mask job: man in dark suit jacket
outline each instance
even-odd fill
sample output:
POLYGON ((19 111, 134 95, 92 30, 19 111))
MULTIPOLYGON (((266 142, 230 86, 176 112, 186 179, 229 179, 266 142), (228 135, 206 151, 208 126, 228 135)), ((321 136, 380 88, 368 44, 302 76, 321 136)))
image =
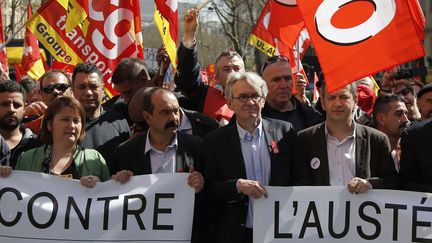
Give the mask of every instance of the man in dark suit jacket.
MULTIPOLYGON (((180 108, 180 120, 179 131, 201 137, 204 137, 208 132, 212 131, 220 126, 216 120, 196 111, 189 110, 180 108)), ((137 128, 137 125, 142 126, 141 130, 135 130, 134 135, 137 132, 143 132, 147 130, 149 126, 145 122, 142 113, 143 101, 145 93, 149 88, 145 87, 140 89, 136 92, 132 98, 129 103, 129 115, 132 121, 136 124, 135 129, 137 128)))
POLYGON ((401 188, 405 190, 428 192, 432 192, 432 170, 430 141, 432 136, 432 119, 428 119, 418 122, 416 122, 407 129, 406 134, 402 135, 401 146, 400 175, 400 180, 401 188))
POLYGON ((210 133, 205 138, 204 146, 205 152, 205 167, 206 189, 216 209, 215 216, 215 241, 219 243, 241 243, 252 242, 252 198, 266 197, 267 193, 264 187, 265 185, 282 186, 294 185, 294 181, 292 176, 293 168, 293 153, 296 139, 296 135, 290 123, 278 120, 261 118, 261 110, 264 105, 267 92, 265 81, 257 75, 251 72, 234 73, 229 76, 225 93, 228 104, 235 113, 235 119, 229 124, 210 133))
MULTIPOLYGON (((178 59, 178 63, 177 68, 179 71, 174 79, 177 87, 187 98, 181 106, 187 109, 195 110, 215 119, 222 124, 226 124, 230 119, 233 113, 227 107, 223 96, 223 92, 212 86, 207 85, 203 80, 200 71, 201 69, 198 60, 198 56, 195 36, 198 24, 198 12, 195 8, 187 11, 183 19, 184 32, 184 36, 177 53, 178 59)), ((236 52, 231 50, 227 50, 220 53, 215 61, 216 71, 216 79, 221 88, 225 87, 228 74, 232 72, 245 71, 245 66, 242 57, 236 52)))
POLYGON ((397 188, 397 176, 391 156, 389 140, 385 134, 375 129, 364 126, 355 122, 354 123, 352 110, 356 107, 356 84, 352 83, 329 93, 323 84, 322 101, 323 107, 327 114, 325 122, 301 131, 298 135, 298 143, 296 156, 308 169, 308 173, 304 176, 309 178, 311 185, 322 186, 347 186, 350 193, 361 193, 373 188, 397 188))
MULTIPOLYGON (((143 115, 149 127, 148 132, 134 138, 120 145, 115 152, 115 166, 117 173, 111 178, 121 183, 125 183, 134 175, 165 173, 190 172, 187 183, 198 193, 204 188, 204 179, 201 174, 202 168, 202 139, 188 134, 177 132, 180 122, 180 110, 178 102, 175 96, 172 92, 162 88, 154 87, 144 94, 144 102, 143 115)), ((198 228, 203 225, 202 218, 202 201, 197 193, 194 220, 194 228, 192 238, 192 242, 206 242, 199 237, 204 237, 203 231, 198 228)))

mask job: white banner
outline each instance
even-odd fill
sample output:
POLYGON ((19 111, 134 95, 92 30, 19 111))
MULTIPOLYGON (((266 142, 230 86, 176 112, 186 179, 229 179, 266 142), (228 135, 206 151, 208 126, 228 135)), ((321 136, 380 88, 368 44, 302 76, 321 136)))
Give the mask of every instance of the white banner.
POLYGON ((385 190, 371 190, 362 194, 352 194, 344 187, 266 187, 269 197, 255 200, 254 205, 254 243, 305 242, 323 243, 348 242, 354 243, 371 242, 382 242, 389 243, 399 242, 403 243, 412 242, 432 242, 432 194, 426 193, 385 190))
POLYGON ((186 184, 188 174, 164 174, 137 176, 132 177, 130 182, 122 184, 112 181, 97 184, 95 188, 89 189, 80 185, 79 181, 71 180, 45 174, 31 172, 13 171, 9 178, 0 178, 0 242, 10 243, 21 242, 142 242, 150 243, 166 242, 190 242, 193 216, 194 198, 194 190, 186 184))

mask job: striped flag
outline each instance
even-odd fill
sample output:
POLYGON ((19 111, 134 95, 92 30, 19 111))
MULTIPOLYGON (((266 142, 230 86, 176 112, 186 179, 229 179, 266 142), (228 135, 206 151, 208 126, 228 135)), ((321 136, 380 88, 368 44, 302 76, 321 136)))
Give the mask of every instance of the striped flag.
MULTIPOLYGON (((26 28, 24 41, 24 45, 21 63, 20 72, 23 78, 26 76, 36 80, 44 74, 45 70, 37 39, 35 35, 27 28, 26 28)), ((30 4, 28 4, 27 9, 27 18, 30 18, 32 14, 32 10, 30 4)))
POLYGON ((154 19, 158 28, 158 29, 168 53, 170 60, 175 70, 177 62, 176 57, 177 48, 178 26, 178 0, 155 0, 156 7, 154 15, 154 19))

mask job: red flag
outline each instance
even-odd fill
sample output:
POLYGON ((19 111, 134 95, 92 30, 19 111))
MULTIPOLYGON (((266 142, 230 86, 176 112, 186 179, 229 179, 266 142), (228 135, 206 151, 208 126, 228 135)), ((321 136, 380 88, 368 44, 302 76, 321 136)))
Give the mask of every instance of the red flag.
POLYGON ((408 0, 382 0, 360 1, 336 0, 297 0, 313 43, 323 71, 328 89, 332 91, 361 78, 396 65, 424 56, 425 52, 414 20, 408 4, 408 0))
POLYGON ((62 70, 63 71, 67 73, 68 73, 72 74, 75 67, 75 65, 71 65, 66 63, 58 62, 60 61, 55 60, 51 66, 50 69, 62 70))
MULTIPOLYGON (((45 71, 44 68, 37 39, 35 35, 26 27, 24 42, 24 46, 22 58, 21 63, 21 73, 22 77, 28 76, 34 79, 37 79, 42 76, 45 71)), ((27 18, 31 18, 32 12, 31 5, 28 3, 27 10, 27 18)))
POLYGON ((293 46, 295 43, 300 33, 304 26, 304 22, 301 13, 295 0, 270 0, 268 3, 270 7, 268 25, 268 29, 270 33, 280 41, 284 43, 289 46, 293 46))
POLYGON ((296 3, 291 0, 269 0, 264 7, 258 20, 253 30, 249 40, 250 44, 256 47, 271 57, 276 54, 282 54, 287 56, 291 56, 292 49, 304 25, 303 20, 296 3))
POLYGON ((143 57, 143 53, 139 9, 139 1, 88 1, 88 16, 79 24, 69 32, 66 31, 66 18, 68 14, 68 6, 64 4, 64 0, 51 0, 39 9, 37 14, 35 14, 27 21, 26 26, 38 37, 39 41, 43 44, 56 60, 65 64, 74 65, 84 62, 94 63, 101 71, 104 78, 106 95, 110 97, 118 93, 113 88, 111 81, 111 76, 116 66, 123 58, 132 57, 143 57))
MULTIPOLYGON (((6 74, 4 75, 8 76, 9 72, 7 55, 6 51, 6 47, 4 45, 4 47, 0 49, 0 68, 1 74, 6 74)), ((0 47, 1 45, 2 47, 5 42, 4 31, 2 20, 2 16, 3 16, 2 12, 2 8, 0 7, 0 47)), ((0 0, 0 6, 1 6, 2 5, 2 1, 0 0)))
POLYGON ((301 32, 300 33, 298 40, 299 44, 299 48, 298 52, 300 53, 300 59, 303 59, 311 43, 310 37, 308 32, 306 28, 303 28, 301 32))

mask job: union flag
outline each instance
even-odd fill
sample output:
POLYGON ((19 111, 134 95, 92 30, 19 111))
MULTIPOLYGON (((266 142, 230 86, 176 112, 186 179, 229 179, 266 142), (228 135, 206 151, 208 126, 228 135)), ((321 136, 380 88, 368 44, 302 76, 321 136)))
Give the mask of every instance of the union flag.
POLYGON ((409 5, 412 0, 375 0, 367 1, 297 0, 298 4, 318 57, 329 91, 335 90, 363 77, 370 75, 382 70, 416 59, 425 55, 420 33, 425 33, 421 23, 422 15, 421 11, 409 5))

